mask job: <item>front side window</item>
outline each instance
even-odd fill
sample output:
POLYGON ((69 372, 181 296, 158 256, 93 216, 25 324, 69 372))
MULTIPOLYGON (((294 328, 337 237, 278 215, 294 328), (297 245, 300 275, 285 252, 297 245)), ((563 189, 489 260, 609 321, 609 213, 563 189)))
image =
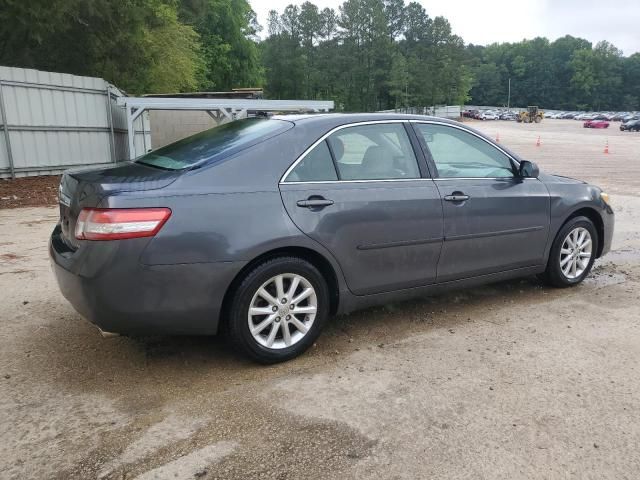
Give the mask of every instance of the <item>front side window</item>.
POLYGON ((418 133, 424 141, 436 166, 439 178, 487 178, 514 177, 513 165, 509 157, 487 142, 470 133, 460 129, 443 125, 427 124, 415 124, 418 133))
POLYGON ((420 177, 418 165, 408 137, 403 125, 399 123, 376 124, 348 127, 337 131, 328 137, 328 142, 335 159, 335 163, 341 180, 411 179, 420 177))

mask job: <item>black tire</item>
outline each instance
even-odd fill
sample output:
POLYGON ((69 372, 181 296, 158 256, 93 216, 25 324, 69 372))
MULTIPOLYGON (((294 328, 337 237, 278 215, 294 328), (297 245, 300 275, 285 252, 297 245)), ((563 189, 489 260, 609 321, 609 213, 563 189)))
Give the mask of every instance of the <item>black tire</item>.
POLYGON ((555 237, 550 253, 547 267, 544 273, 539 276, 545 282, 555 287, 564 288, 577 285, 582 282, 590 272, 594 262, 598 248, 598 237, 596 229, 592 221, 586 217, 579 216, 570 219, 564 224, 555 237), (591 254, 588 264, 582 273, 575 278, 568 278, 563 272, 560 264, 561 260, 561 251, 563 244, 569 233, 578 228, 583 228, 587 230, 591 237, 591 254))
MULTIPOLYGON (((234 292, 228 313, 227 324, 227 332, 230 339, 236 347, 253 360, 260 363, 267 364, 282 362, 296 357, 304 352, 315 342, 328 318, 330 307, 330 297, 327 282, 317 268, 308 262, 298 257, 276 257, 259 264, 246 274, 234 292), (309 282, 314 289, 317 302, 317 311, 309 329, 297 343, 281 348, 270 348, 259 343, 250 331, 248 315, 252 300, 262 286, 271 279, 282 274, 299 275, 309 282)), ((279 336, 285 327, 290 331, 287 323, 282 318, 279 333, 279 336)), ((293 326, 294 332, 299 331, 293 326)))

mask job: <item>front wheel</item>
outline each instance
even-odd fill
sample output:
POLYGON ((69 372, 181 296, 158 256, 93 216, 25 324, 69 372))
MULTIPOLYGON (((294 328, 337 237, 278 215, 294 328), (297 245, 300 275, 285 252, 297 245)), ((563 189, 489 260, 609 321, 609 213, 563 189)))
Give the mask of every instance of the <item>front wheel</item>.
POLYGON ((299 355, 308 349, 317 338, 329 314, 329 293, 327 284, 321 273, 311 263, 296 257, 276 257, 258 265, 246 275, 236 290, 230 308, 228 322, 229 335, 233 343, 244 353, 254 360, 265 364, 286 361, 299 355))
POLYGON ((581 216, 569 220, 560 230, 555 239, 550 252, 547 268, 542 277, 547 283, 557 287, 568 287, 580 284, 589 273, 593 265, 598 247, 598 237, 594 224, 590 219, 581 216))

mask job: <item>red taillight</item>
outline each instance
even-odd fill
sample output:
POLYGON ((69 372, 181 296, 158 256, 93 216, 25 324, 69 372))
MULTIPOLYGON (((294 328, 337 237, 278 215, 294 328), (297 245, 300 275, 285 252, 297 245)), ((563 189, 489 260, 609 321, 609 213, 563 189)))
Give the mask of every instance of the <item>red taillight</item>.
POLYGON ((146 237, 154 236, 169 218, 171 214, 171 210, 167 208, 114 209, 105 209, 83 208, 77 220, 75 231, 75 237, 80 240, 113 240, 146 237))

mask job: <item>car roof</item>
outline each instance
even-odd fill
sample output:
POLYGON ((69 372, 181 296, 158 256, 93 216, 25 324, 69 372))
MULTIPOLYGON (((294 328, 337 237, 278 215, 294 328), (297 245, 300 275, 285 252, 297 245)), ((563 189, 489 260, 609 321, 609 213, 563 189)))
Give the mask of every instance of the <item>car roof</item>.
POLYGON ((398 120, 402 120, 407 121, 411 120, 436 121, 446 123, 455 124, 456 122, 443 118, 423 115, 418 115, 394 113, 316 113, 318 114, 288 115, 275 115, 271 118, 289 121, 294 123, 307 124, 317 123, 320 124, 333 124, 336 126, 352 123, 373 121, 398 120))
POLYGON ((401 113, 318 113, 306 115, 274 115, 272 118, 289 121, 301 126, 316 128, 333 128, 351 123, 384 121, 387 120, 403 121, 416 120, 430 121, 459 125, 459 123, 445 118, 435 117, 424 115, 412 115, 401 113))

